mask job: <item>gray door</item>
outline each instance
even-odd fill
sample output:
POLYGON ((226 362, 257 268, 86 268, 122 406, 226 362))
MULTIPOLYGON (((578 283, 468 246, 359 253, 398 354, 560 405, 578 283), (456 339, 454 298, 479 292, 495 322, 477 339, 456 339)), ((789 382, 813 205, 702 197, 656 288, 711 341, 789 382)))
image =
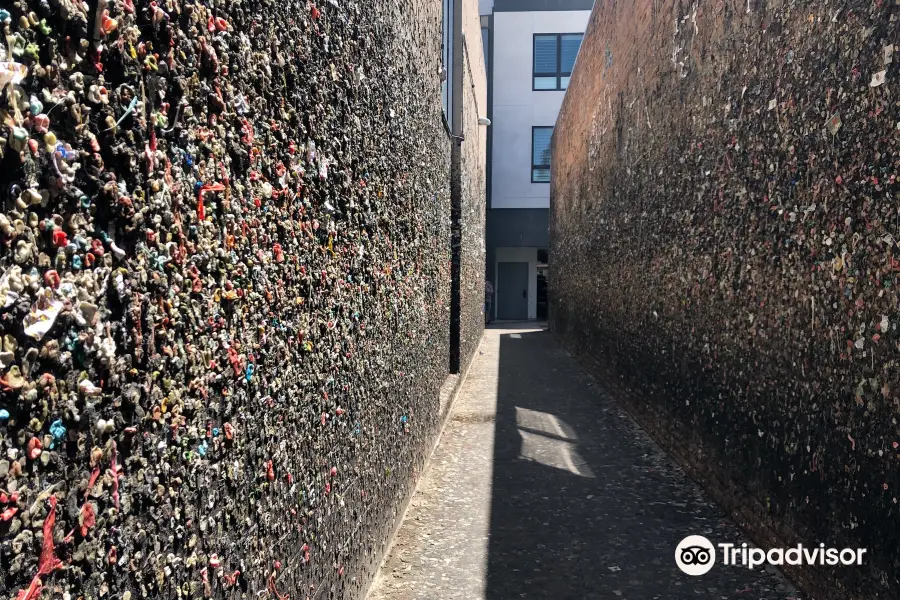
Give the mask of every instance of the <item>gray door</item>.
POLYGON ((497 320, 528 320, 528 300, 527 296, 528 284, 528 274, 529 262, 502 262, 498 264, 497 301, 497 320))

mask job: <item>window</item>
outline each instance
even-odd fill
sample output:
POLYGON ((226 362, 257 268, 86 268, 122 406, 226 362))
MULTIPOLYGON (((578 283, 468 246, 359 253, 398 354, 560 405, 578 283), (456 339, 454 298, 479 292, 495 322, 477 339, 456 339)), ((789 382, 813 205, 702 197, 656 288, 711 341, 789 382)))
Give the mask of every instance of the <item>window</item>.
POLYGON ((551 141, 554 127, 533 127, 532 144, 532 183, 550 183, 551 154, 551 141))
POLYGON ((486 27, 482 27, 481 32, 482 30, 483 51, 484 63, 487 70, 489 63, 489 29, 486 27))
POLYGON ((442 70, 441 74, 442 80, 442 101, 444 116, 448 126, 452 132, 452 116, 451 112, 452 100, 452 74, 453 50, 454 0, 442 0, 442 70))
POLYGON ((535 34, 534 38, 533 59, 533 90, 567 90, 570 78, 582 40, 584 34, 535 34))

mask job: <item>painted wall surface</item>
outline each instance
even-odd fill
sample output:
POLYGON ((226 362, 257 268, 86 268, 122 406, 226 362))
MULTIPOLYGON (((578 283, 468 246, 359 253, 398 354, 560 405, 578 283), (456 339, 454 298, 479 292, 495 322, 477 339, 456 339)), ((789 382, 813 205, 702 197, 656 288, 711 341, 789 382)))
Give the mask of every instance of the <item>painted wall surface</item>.
POLYGON ((863 568, 822 569, 832 583, 819 597, 895 598, 900 580, 900 535, 894 524, 900 515, 898 329, 898 176, 897 29, 900 7, 897 2, 740 0, 706 3, 666 0, 601 3, 595 10, 559 120, 554 147, 550 290, 552 329, 583 358, 595 360, 640 393, 631 406, 664 439, 678 440, 694 450, 688 453, 747 506, 755 506, 784 539, 839 547, 867 548, 870 559, 863 568))
POLYGON ((494 269, 495 279, 493 283, 495 290, 495 300, 492 307, 495 319, 497 312, 497 299, 500 298, 499 291, 499 283, 496 279, 497 265, 502 262, 527 262, 529 266, 528 285, 528 319, 536 319, 537 313, 537 248, 496 248, 494 269))
MULTIPOLYGON (((440 4, 423 0, 222 2, 103 0, 89 2, 20 0, 1 4, 0 23, 9 42, 0 49, 0 198, 0 335, 0 597, 145 598, 359 598, 365 590, 438 429, 439 389, 447 374, 450 294, 450 140, 442 124, 440 90, 440 4)), ((472 233, 464 240, 466 261, 471 259, 472 233)))
POLYGON ((594 4, 593 0, 494 0, 494 10, 497 12, 504 12, 553 11, 576 10, 583 10, 590 11, 594 4))
POLYGON ((545 248, 549 246, 549 233, 548 229, 549 209, 503 209, 488 212, 488 245, 496 247, 522 247, 529 246, 545 248))
POLYGON ((565 91, 533 91, 533 35, 541 33, 579 33, 585 30, 591 11, 512 12, 498 12, 494 14, 493 105, 492 208, 545 208, 549 207, 550 183, 531 183, 532 126, 554 126, 565 91))

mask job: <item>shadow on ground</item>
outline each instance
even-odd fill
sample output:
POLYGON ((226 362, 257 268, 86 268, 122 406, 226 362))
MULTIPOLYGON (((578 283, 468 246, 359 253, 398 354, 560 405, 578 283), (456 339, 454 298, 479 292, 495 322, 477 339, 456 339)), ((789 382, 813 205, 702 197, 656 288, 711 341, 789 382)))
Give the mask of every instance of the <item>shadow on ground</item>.
POLYGON ((746 541, 721 510, 703 498, 702 493, 616 405, 558 345, 550 333, 542 332, 500 333, 499 374, 490 517, 490 532, 485 599, 506 600, 517 598, 671 600, 694 598, 783 599, 793 597, 791 587, 776 573, 717 564, 707 576, 689 577, 676 568, 673 555, 678 542, 688 535, 704 535, 715 543, 746 541))

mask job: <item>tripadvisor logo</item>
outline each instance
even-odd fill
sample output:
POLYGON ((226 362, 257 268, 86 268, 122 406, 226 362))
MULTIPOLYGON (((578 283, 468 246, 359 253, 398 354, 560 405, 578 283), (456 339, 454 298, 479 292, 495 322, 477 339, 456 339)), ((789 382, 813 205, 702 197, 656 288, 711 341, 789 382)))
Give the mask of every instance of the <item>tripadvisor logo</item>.
MULTIPOLYGON (((823 543, 816 547, 806 547, 801 544, 790 548, 774 548, 767 551, 760 548, 748 547, 748 544, 721 543, 717 545, 721 553, 721 564, 728 566, 742 566, 751 569, 765 565, 781 566, 786 565, 818 565, 838 566, 862 565, 863 557, 867 550, 847 548, 842 549, 826 548, 823 543)), ((692 576, 699 576, 705 574, 711 570, 716 561, 716 546, 705 537, 693 535, 685 538, 676 546, 675 557, 677 566, 685 573, 692 576)))
POLYGON ((685 573, 692 576, 697 576, 705 574, 712 568, 715 562, 715 549, 712 543, 706 537, 694 535, 685 538, 678 544, 675 554, 676 563, 681 570, 685 573))

